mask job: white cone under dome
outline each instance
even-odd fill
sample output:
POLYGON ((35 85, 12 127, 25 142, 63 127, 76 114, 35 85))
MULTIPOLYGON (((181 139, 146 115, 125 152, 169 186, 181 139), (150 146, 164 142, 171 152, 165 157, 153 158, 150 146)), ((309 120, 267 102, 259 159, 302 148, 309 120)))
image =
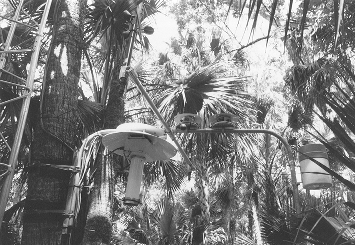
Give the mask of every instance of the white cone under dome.
POLYGON ((140 191, 143 174, 143 170, 144 162, 146 162, 169 159, 175 156, 177 151, 175 147, 166 140, 166 134, 163 130, 150 125, 139 123, 126 123, 118 126, 115 132, 105 135, 102 140, 103 145, 116 154, 122 155, 130 159, 131 162, 124 201, 125 205, 138 205, 140 202, 140 191))

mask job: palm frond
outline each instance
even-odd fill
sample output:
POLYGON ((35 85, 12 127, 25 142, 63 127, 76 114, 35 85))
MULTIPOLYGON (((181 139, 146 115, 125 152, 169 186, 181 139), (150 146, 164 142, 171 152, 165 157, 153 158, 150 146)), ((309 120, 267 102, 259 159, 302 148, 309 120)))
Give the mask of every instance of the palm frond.
MULTIPOLYGON (((337 45, 338 41, 342 34, 339 30, 343 27, 344 23, 344 11, 346 8, 346 1, 342 0, 334 0, 334 6, 332 18, 334 22, 334 38, 333 42, 335 47, 337 45)), ((266 1, 260 0, 251 0, 246 4, 247 0, 242 3, 244 4, 239 3, 240 6, 240 17, 245 8, 248 8, 246 28, 253 17, 253 23, 250 34, 251 36, 256 26, 257 20, 260 14, 260 7, 266 3, 266 1)), ((304 0, 301 8, 302 14, 299 27, 300 32, 301 40, 303 39, 303 33, 306 26, 307 18, 312 2, 309 0, 304 0)), ((290 29, 290 25, 292 14, 292 10, 294 2, 293 0, 289 0, 288 9, 286 21, 284 31, 284 42, 285 46, 288 38, 288 33, 290 29)), ((277 6, 284 3, 284 1, 273 0, 271 4, 271 10, 270 14, 268 32, 267 37, 269 37, 270 32, 271 28, 274 23, 275 18, 274 18, 277 6)), ((234 1, 230 1, 229 3, 228 14, 230 8, 234 1)), ((299 48, 302 49, 302 44, 300 44, 299 48)), ((241 16, 238 21, 238 25, 241 18, 241 16)))
POLYGON ((178 190, 183 182, 184 178, 186 175, 186 169, 181 163, 171 160, 167 161, 163 161, 157 162, 150 164, 149 163, 145 165, 144 172, 146 177, 145 181, 149 184, 155 182, 162 174, 165 178, 165 183, 167 192, 167 196, 172 197, 174 192, 178 190))
MULTIPOLYGON (((90 71, 86 71, 82 72, 83 80, 84 83, 90 88, 92 95, 92 100, 95 102, 99 103, 100 101, 100 91, 101 89, 99 85, 99 79, 98 74, 94 71, 92 66, 90 62, 90 71)), ((84 99, 85 97, 85 95, 81 97, 84 99)))
POLYGON ((189 207, 193 207, 197 205, 199 201, 196 193, 192 190, 188 191, 186 191, 182 197, 182 201, 185 206, 189 207))
POLYGON ((265 122, 265 119, 270 110, 274 103, 270 98, 258 98, 256 102, 256 107, 258 111, 257 112, 257 123, 262 124, 265 122))
POLYGON ((98 36, 112 32, 113 34, 112 38, 117 38, 117 42, 122 42, 122 37, 124 32, 127 31, 127 20, 124 11, 128 11, 129 13, 133 13, 137 7, 135 1, 127 1, 119 0, 115 1, 107 0, 97 0, 90 6, 90 10, 88 14, 88 22, 85 24, 86 28, 85 28, 88 40, 91 40, 97 36, 98 36))
POLYGON ((240 233, 241 234, 237 234, 236 239, 237 244, 244 245, 256 245, 256 243, 251 239, 245 235, 240 233))
POLYGON ((288 122, 288 126, 292 129, 296 131, 304 127, 304 126, 308 123, 303 120, 304 111, 301 105, 297 103, 293 105, 289 112, 288 122))
POLYGON ((264 0, 257 0, 256 8, 255 12, 254 19, 252 26, 252 33, 255 30, 257 22, 257 18, 258 18, 261 5, 263 1, 264 0))
POLYGON ((292 244, 293 236, 294 231, 291 231, 287 224, 287 222, 285 218, 281 213, 269 213, 265 210, 263 210, 259 213, 261 218, 262 234, 263 238, 270 244, 292 244))
POLYGON ((102 128, 102 126, 103 106, 99 103, 93 102, 86 100, 79 100, 78 103, 77 110, 78 114, 77 114, 84 130, 84 134, 89 134, 94 132, 97 131, 102 128))
POLYGON ((157 13, 158 13, 161 8, 166 5, 166 4, 165 0, 157 0, 147 1, 145 0, 141 2, 143 2, 141 14, 141 19, 144 19, 148 17, 153 16, 157 13))
POLYGON ((207 117, 212 114, 227 112, 235 114, 241 120, 247 117, 247 111, 252 111, 253 103, 250 96, 246 92, 246 77, 226 76, 226 64, 222 62, 216 62, 210 65, 199 69, 185 78, 179 80, 171 85, 171 87, 157 94, 156 99, 158 107, 162 114, 168 119, 179 113, 196 113, 198 112, 207 117))
POLYGON ((273 0, 272 6, 271 7, 271 11, 270 15, 269 24, 267 36, 267 42, 268 42, 270 35, 271 29, 275 14, 278 2, 278 0, 273 0))
POLYGON ((215 192, 217 202, 225 209, 226 209, 231 205, 230 194, 230 188, 232 184, 232 183, 229 182, 227 178, 222 179, 224 180, 218 187, 218 188, 215 192))

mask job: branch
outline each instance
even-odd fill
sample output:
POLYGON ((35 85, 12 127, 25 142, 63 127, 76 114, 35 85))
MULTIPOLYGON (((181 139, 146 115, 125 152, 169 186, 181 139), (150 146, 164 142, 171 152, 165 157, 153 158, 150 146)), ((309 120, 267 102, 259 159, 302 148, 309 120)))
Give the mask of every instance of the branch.
POLYGON ((233 52, 237 51, 237 52, 242 50, 243 49, 244 49, 256 43, 265 39, 267 39, 267 36, 263 37, 262 37, 255 40, 245 45, 240 47, 240 48, 232 50, 226 53, 228 53, 228 54, 233 52))

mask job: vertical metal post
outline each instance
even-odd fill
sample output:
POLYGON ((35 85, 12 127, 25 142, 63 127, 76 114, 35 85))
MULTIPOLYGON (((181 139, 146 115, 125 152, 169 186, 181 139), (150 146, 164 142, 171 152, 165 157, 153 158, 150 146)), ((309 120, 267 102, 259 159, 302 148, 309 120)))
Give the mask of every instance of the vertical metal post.
POLYGON ((29 69, 29 73, 27 78, 26 85, 29 91, 27 95, 24 99, 18 121, 18 124, 9 160, 9 172, 6 177, 3 185, 1 189, 0 198, 0 231, 6 206, 8 198, 12 183, 13 176, 17 165, 18 155, 27 118, 31 97, 36 69, 41 45, 41 41, 44 29, 46 23, 52 0, 47 0, 46 4, 36 38, 34 43, 32 56, 31 57, 31 61, 29 69))

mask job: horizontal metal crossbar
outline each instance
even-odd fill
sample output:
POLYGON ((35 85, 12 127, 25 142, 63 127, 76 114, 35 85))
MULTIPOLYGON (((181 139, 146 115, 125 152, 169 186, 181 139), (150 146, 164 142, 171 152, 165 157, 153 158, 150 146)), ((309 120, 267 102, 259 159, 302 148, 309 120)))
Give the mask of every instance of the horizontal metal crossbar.
POLYGON ((66 171, 79 172, 80 172, 80 167, 69 165, 59 165, 51 164, 47 164, 39 163, 41 164, 36 164, 29 167, 49 167, 58 169, 66 171))
POLYGON ((10 168, 11 166, 7 164, 3 163, 0 162, 0 166, 4 166, 10 168))
POLYGON ((1 83, 3 83, 15 86, 26 89, 27 91, 31 91, 30 90, 27 86, 18 84, 17 83, 7 82, 9 81, 0 80, 1 83))
POLYGON ((36 36, 32 36, 28 38, 20 43, 19 43, 15 46, 21 47, 24 43, 35 42, 31 40, 36 38, 36 36))
POLYGON ((325 175, 329 175, 329 173, 325 172, 327 173, 321 172, 317 172, 314 171, 310 172, 301 172, 301 174, 307 174, 305 173, 312 174, 316 174, 325 175))
POLYGON ((0 16, 0 18, 2 18, 8 20, 12 22, 26 26, 33 29, 38 28, 37 24, 36 26, 34 26, 30 25, 19 21, 17 20, 12 19, 4 16, 0 16))
POLYGON ((8 100, 0 103, 0 106, 2 106, 6 104, 8 104, 17 100, 19 100, 27 97, 31 94, 28 93, 27 94, 17 97, 13 99, 8 100))
POLYGON ((31 52, 34 50, 30 49, 22 49, 20 50, 8 50, 0 51, 0 54, 5 53, 18 53, 31 52))
POLYGON ((27 214, 32 213, 39 213, 37 214, 43 213, 41 214, 45 213, 52 214, 50 213, 55 214, 61 214, 65 216, 69 216, 70 217, 75 215, 72 213, 66 213, 66 211, 64 210, 40 210, 36 209, 34 210, 26 211, 27 214))
POLYGON ((0 71, 8 74, 11 75, 16 78, 20 80, 25 84, 26 82, 26 80, 21 77, 18 76, 2 68, 0 68, 0 71))

